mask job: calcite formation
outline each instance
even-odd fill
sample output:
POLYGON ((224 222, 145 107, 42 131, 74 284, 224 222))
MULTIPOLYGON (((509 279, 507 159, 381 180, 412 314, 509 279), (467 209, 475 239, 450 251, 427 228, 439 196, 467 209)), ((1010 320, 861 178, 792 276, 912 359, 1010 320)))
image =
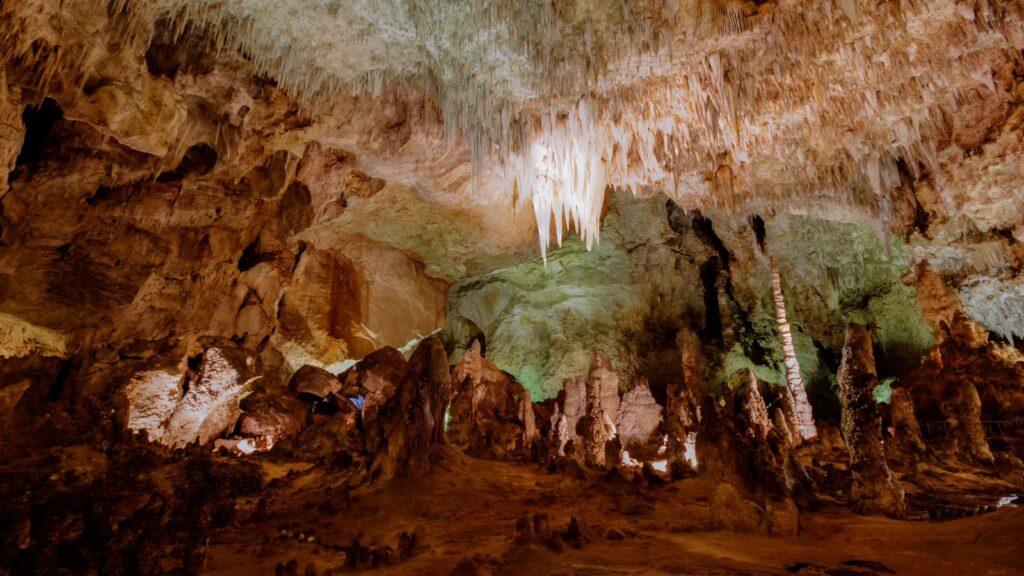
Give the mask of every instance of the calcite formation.
POLYGON ((905 513, 904 490, 887 465, 882 445, 881 419, 872 394, 877 384, 877 378, 870 336, 865 326, 851 323, 847 328, 846 343, 843 349, 843 358, 837 378, 839 385, 839 397, 842 404, 842 426, 843 438, 849 450, 852 475, 851 496, 855 509, 866 512, 881 513, 894 516, 901 516, 905 513))
POLYGON ((516 574, 678 572, 683 549, 687 571, 703 573, 1012 572, 1019 570, 1019 498, 1024 491, 1024 203, 1024 11, 1019 2, 984 0, 593 0, 570 2, 507 0, 8 0, 0 6, 0 501, 0 575, 19 574, 392 573, 516 574), (893 517, 865 519, 840 509, 893 517))
POLYGON ((479 342, 474 342, 469 351, 452 369, 453 396, 446 418, 445 438, 454 445, 461 447, 469 454, 508 459, 528 459, 531 455, 532 444, 538 435, 532 403, 529 393, 517 382, 481 355, 479 342))

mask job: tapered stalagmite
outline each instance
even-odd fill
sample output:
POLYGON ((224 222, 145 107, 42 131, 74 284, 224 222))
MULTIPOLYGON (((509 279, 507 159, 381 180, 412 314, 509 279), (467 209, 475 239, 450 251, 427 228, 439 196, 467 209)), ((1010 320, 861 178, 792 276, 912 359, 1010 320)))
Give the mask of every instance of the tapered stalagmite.
POLYGON ((619 403, 618 388, 618 376, 612 371, 609 359, 599 357, 595 352, 592 356, 589 374, 586 383, 586 413, 583 429, 584 462, 592 466, 606 466, 606 445, 616 436, 615 427, 609 411, 613 409, 617 411, 619 403))
POLYGON ((782 342, 784 361, 786 368, 786 378, 792 398, 792 412, 799 435, 805 441, 814 438, 817 434, 812 411, 800 371, 800 366, 797 358, 790 325, 788 321, 780 274, 772 262, 771 269, 773 294, 775 305, 777 323, 782 342))
POLYGON ((837 376, 842 413, 842 433, 849 452, 852 477, 851 498, 854 509, 863 513, 877 513, 899 517, 905 514, 904 491, 886 463, 881 436, 881 419, 873 395, 877 377, 870 335, 863 325, 850 323, 847 328, 841 364, 837 376))
POLYGON ((970 381, 961 381, 956 386, 958 410, 957 416, 959 436, 958 440, 962 450, 971 458, 981 463, 990 464, 994 461, 994 457, 989 446, 982 421, 982 404, 976 387, 970 381))
POLYGON ((381 407, 377 416, 378 431, 370 435, 376 442, 373 467, 375 475, 381 478, 389 478, 395 476, 422 476, 430 470, 430 446, 444 441, 444 418, 452 392, 451 378, 443 345, 437 337, 431 337, 421 341, 410 358, 407 366, 401 361, 401 366, 391 372, 405 374, 393 395, 381 407))
POLYGON ((760 392, 758 381, 753 371, 748 370, 748 382, 744 399, 744 406, 746 411, 748 422, 748 428, 747 433, 763 441, 772 428, 773 424, 767 410, 763 397, 760 392))
POLYGON ((905 453, 912 458, 918 458, 926 452, 927 448, 924 442, 918 421, 915 414, 913 401, 910 392, 907 388, 895 388, 892 392, 890 403, 890 411, 892 423, 894 430, 894 444, 899 447, 900 451, 905 453))

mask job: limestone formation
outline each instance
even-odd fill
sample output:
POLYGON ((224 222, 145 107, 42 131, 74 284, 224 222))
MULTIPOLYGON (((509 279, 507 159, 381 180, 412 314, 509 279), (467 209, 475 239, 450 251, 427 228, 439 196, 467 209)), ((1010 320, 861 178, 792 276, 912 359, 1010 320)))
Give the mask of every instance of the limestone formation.
POLYGON ((316 366, 306 365, 299 368, 291 377, 288 385, 289 389, 298 394, 306 394, 321 399, 327 398, 341 389, 341 383, 337 377, 325 370, 316 366))
POLYGON ((987 464, 993 463, 993 458, 982 422, 982 404, 977 390, 970 381, 961 381, 955 388, 956 400, 954 404, 958 409, 954 413, 956 417, 958 437, 962 450, 971 458, 979 462, 987 464))
POLYGON ((660 431, 662 415, 662 407, 656 403, 647 383, 642 381, 632 389, 622 396, 615 422, 615 429, 624 447, 634 457, 640 457, 645 453, 654 456, 662 442, 660 431))
POLYGON ((842 360, 837 378, 839 385, 839 398, 842 405, 842 434, 848 450, 853 481, 850 495, 854 509, 862 513, 887 515, 901 518, 905 513, 904 491, 886 463, 881 434, 881 420, 873 395, 877 377, 870 335, 863 325, 851 323, 847 328, 842 360))
POLYGON ((276 440, 296 435, 305 427, 307 418, 310 412, 310 406, 287 389, 277 386, 265 386, 248 395, 240 401, 241 416, 239 420, 239 431, 243 436, 266 437, 276 440))
POLYGON ((446 437, 450 442, 471 454, 506 459, 525 459, 531 455, 531 445, 537 435, 532 404, 529 393, 517 382, 480 355, 480 344, 475 341, 468 352, 452 369, 453 396, 449 410, 446 437))
POLYGON ((697 468, 696 447, 697 433, 699 429, 698 407, 689 390, 684 386, 672 383, 667 390, 667 403, 665 409, 665 426, 668 439, 666 447, 669 457, 678 462, 685 462, 692 468, 697 468))
POLYGON ((375 426, 366 429, 368 451, 373 457, 373 478, 387 479, 397 476, 424 476, 430 469, 431 446, 444 442, 444 420, 452 392, 451 376, 443 346, 437 337, 429 337, 418 344, 406 366, 396 366, 389 371, 393 373, 404 372, 404 376, 396 388, 393 396, 384 403, 378 411, 375 426))
POLYGON ((588 466, 603 467, 607 464, 606 446, 615 436, 615 429, 611 419, 605 411, 604 404, 604 393, 609 381, 618 381, 612 378, 610 372, 599 362, 594 354, 591 365, 591 373, 586 382, 586 414, 582 421, 582 445, 584 461, 588 466))
POLYGON ((893 441, 898 448, 899 455, 905 454, 914 459, 923 457, 927 450, 915 412, 914 403, 909 390, 901 387, 893 389, 890 400, 890 411, 894 435, 893 441))
POLYGON ((585 416, 587 408, 587 393, 586 380, 579 377, 566 379, 563 383, 564 396, 562 395, 561 412, 564 416, 566 421, 566 425, 570 438, 574 437, 578 434, 580 420, 585 416))
POLYGON ((787 383, 787 397, 791 399, 793 419, 797 427, 800 438, 804 441, 814 438, 817 433, 810 404, 796 355, 791 328, 787 317, 786 306, 781 283, 781 277, 773 261, 771 268, 772 284, 777 323, 782 342, 787 383))
POLYGON ((589 0, 569 2, 505 0, 0 0, 0 503, 0 574, 326 574, 347 569, 430 573, 475 573, 801 572, 1005 573, 1017 567, 1024 419, 1024 8, 1019 0, 589 0), (843 515, 842 506, 866 513, 938 519, 993 512, 949 525, 887 521, 843 515), (700 548, 709 528, 740 532, 713 536, 717 552, 680 560, 679 550, 700 548), (801 539, 774 545, 742 533, 801 539), (592 550, 560 554, 598 536, 592 550), (797 549, 830 551, 800 558, 797 549))
POLYGON ((747 434, 756 440, 761 441, 765 440, 769 432, 773 427, 773 422, 769 417, 766 405, 760 391, 760 385, 752 370, 747 372, 749 376, 743 401, 747 419, 747 434))

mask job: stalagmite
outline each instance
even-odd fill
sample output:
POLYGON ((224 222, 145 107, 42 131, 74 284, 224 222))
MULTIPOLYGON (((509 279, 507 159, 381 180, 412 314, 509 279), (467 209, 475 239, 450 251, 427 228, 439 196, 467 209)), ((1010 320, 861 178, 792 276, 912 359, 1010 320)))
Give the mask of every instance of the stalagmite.
POLYGON ((971 458, 981 463, 990 464, 994 462, 994 458, 989 446, 982 421, 982 403, 976 388, 970 381, 961 381, 955 386, 959 402, 959 409, 957 414, 959 438, 963 451, 971 458))
POLYGON ((877 377, 870 335, 863 325, 851 323, 847 327, 842 359, 837 378, 839 385, 839 397, 842 408, 842 433, 849 452, 853 481, 850 495, 854 509, 865 514, 883 514, 901 518, 905 513, 904 491, 886 463, 881 436, 881 420, 873 395, 877 377))
POLYGON ((772 420, 770 418, 763 397, 760 392, 758 381, 752 370, 748 370, 748 381, 744 398, 744 405, 748 420, 748 428, 747 433, 757 439, 763 441, 773 426, 772 420))
POLYGON ((586 415, 583 428, 583 440, 584 460, 588 466, 603 467, 606 463, 606 446, 616 435, 615 425, 608 411, 612 409, 618 411, 618 377, 611 369, 610 362, 594 353, 591 359, 590 371, 586 383, 586 415), (610 398, 614 391, 614 401, 610 398))
POLYGON ((800 438, 804 441, 814 438, 817 434, 812 411, 800 371, 800 366, 797 358, 790 326, 788 322, 780 275, 773 262, 771 266, 772 284, 777 323, 782 342, 788 388, 793 400, 792 407, 800 438))
POLYGON ((537 434, 530 394, 517 382, 481 355, 479 341, 475 341, 462 359, 452 369, 453 388, 454 392, 448 414, 448 423, 445 436, 453 444, 474 455, 508 459, 527 459, 531 454, 531 446, 537 434))
POLYGON ((646 381, 642 380, 636 386, 622 397, 615 421, 615 427, 625 449, 629 451, 632 456, 637 457, 648 455, 654 456, 662 443, 662 438, 660 432, 660 424, 662 417, 662 408, 656 402, 646 381))
POLYGON ((914 409, 914 405, 910 391, 906 388, 894 388, 890 400, 890 411, 894 435, 894 444, 899 447, 899 452, 908 454, 914 458, 919 458, 924 455, 927 450, 914 409))

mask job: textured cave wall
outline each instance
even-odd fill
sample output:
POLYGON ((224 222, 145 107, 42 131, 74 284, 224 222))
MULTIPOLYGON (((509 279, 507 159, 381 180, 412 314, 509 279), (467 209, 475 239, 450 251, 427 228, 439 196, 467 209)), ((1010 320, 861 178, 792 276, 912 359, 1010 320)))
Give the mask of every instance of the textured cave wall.
MULTIPOLYGON (((138 21, 142 33, 123 35, 103 2, 28 0, 0 6, 0 28, 13 31, 0 45, 0 361, 2 410, 13 411, 20 400, 75 400, 110 394, 134 371, 179 366, 210 346, 239 347, 258 355, 260 373, 280 377, 304 363, 332 366, 386 344, 398 346, 447 325, 453 360, 474 335, 484 336, 488 358, 526 384, 537 399, 557 392, 564 377, 584 374, 591 349, 610 355, 626 386, 647 377, 656 396, 680 374, 682 342, 700 357, 701 384, 710 389, 745 382, 748 367, 764 382, 785 381, 770 289, 769 257, 780 270, 801 367, 818 404, 828 401, 846 322, 871 325, 879 376, 900 375, 931 347, 935 321, 922 319, 909 266, 927 261, 971 316, 999 338, 1020 340, 1024 319, 1024 216, 1020 201, 1024 100, 1019 63, 1000 60, 1006 36, 977 58, 979 78, 949 88, 949 97, 925 107, 929 129, 895 145, 891 130, 918 130, 909 117, 868 138, 828 122, 812 143, 803 119, 750 147, 775 156, 763 162, 703 158, 704 144, 687 147, 674 193, 687 209, 667 204, 656 186, 644 200, 619 190, 608 199, 600 243, 590 253, 574 237, 549 255, 546 269, 537 254, 533 215, 488 158, 475 175, 463 141, 446 139, 445 107, 420 91, 381 88, 363 96, 341 95, 321 114, 307 114, 293 97, 298 90, 259 73, 258 57, 218 49, 207 28, 186 25, 177 37, 165 22, 138 21), (837 201, 830 177, 855 166, 857 176, 837 201), (791 187, 794 164, 815 172, 802 179, 829 186, 791 187), (884 168, 885 195, 861 181, 884 168), (885 142, 884 162, 867 144, 885 142), (821 146, 838 164, 818 163, 821 146), (745 213, 763 207, 761 221, 745 213)), ((646 155, 664 179, 672 159, 646 155)), ((947 13, 942 28, 976 30, 947 13)), ((719 133, 717 120, 699 129, 719 133)))
MULTIPOLYGON (((62 54, 78 50, 83 59, 58 67, 42 48, 39 67, 52 66, 50 84, 39 85, 28 62, 7 61, 0 98, 0 165, 3 184, 0 197, 0 430, 16 415, 25 435, 48 414, 53 435, 81 425, 104 434, 116 429, 109 414, 116 395, 136 371, 183 369, 211 346, 242 349, 258 358, 254 370, 267 382, 281 380, 304 363, 332 367, 386 345, 402 346, 444 326, 446 290, 454 274, 533 243, 530 235, 486 235, 486 218, 472 219, 422 195, 434 179, 466 186, 463 157, 438 157, 436 120, 409 102, 369 103, 355 98, 339 103, 337 115, 315 121, 299 112, 297 104, 241 57, 208 51, 209 38, 190 30, 177 40, 158 35, 151 44, 110 42, 112 28, 102 7, 78 3, 60 9, 50 6, 51 18, 19 25, 32 35, 12 39, 44 45, 62 32, 68 35, 62 54), (389 165, 380 160, 401 150, 404 160, 389 165), (429 175, 408 172, 413 164, 429 169, 429 175), (85 412, 97 416, 97 423, 86 423, 85 412)), ((26 15, 24 4, 16 11, 4 6, 3 19, 26 15)))
POLYGON ((546 269, 539 259, 456 282, 449 293, 448 330, 456 358, 472 338, 484 336, 488 357, 518 378, 539 399, 557 394, 563 378, 585 373, 591 349, 608 354, 628 388, 642 376, 661 389, 681 372, 680 344, 694 342, 702 357, 703 384, 710 392, 722 385, 742 386, 751 368, 761 380, 780 386, 785 383, 782 350, 771 292, 769 258, 773 258, 781 274, 802 373, 816 403, 835 411, 834 380, 846 324, 855 320, 871 326, 882 375, 899 374, 916 364, 935 344, 932 330, 922 317, 915 287, 902 282, 909 272, 907 251, 899 237, 889 237, 887 248, 872 226, 832 222, 809 217, 780 215, 760 222, 717 214, 688 214, 664 199, 637 200, 621 194, 613 196, 603 227, 601 243, 588 253, 578 241, 570 240, 549 255, 546 269))

